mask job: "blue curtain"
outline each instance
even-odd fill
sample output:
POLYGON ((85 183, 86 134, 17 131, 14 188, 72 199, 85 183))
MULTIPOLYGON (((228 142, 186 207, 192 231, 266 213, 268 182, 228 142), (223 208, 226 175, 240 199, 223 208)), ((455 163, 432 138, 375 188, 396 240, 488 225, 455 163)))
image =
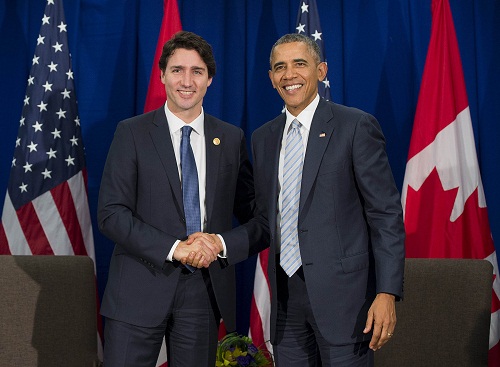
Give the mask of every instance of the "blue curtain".
MULTIPOLYGON (((328 76, 334 101, 363 109, 375 115, 381 124, 387 139, 387 150, 396 181, 401 189, 417 99, 430 35, 431 21, 431 0, 317 0, 329 67, 328 76)), ((163 11, 163 0, 66 0, 65 8, 89 175, 89 195, 96 247, 98 285, 101 296, 106 283, 109 259, 114 245, 99 233, 95 222, 98 191, 105 158, 116 126, 119 121, 142 112, 163 11)), ((281 112, 282 101, 271 85, 267 75, 270 49, 275 40, 285 33, 295 32, 295 24, 300 0, 178 0, 183 28, 200 34, 212 44, 217 62, 217 73, 205 99, 204 106, 207 112, 243 128, 249 137, 256 128, 281 112)), ((498 252, 500 248, 500 192, 495 186, 500 180, 500 109, 496 106, 500 101, 500 2, 496 0, 450 0, 460 48, 476 142, 492 230, 498 252)), ((28 76, 46 1, 24 0, 0 0, 0 104, 2 132, 0 136, 0 196, 6 192, 8 177, 28 76)), ((249 302, 252 292, 255 257, 238 266, 240 316, 238 327, 240 332, 247 333, 249 302)))

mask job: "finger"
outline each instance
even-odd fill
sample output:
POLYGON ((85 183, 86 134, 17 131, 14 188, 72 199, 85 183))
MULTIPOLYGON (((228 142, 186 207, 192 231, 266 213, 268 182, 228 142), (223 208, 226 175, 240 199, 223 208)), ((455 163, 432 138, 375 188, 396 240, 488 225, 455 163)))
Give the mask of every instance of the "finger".
POLYGON ((368 313, 367 320, 365 325, 365 329, 363 331, 365 334, 370 332, 372 328, 373 322, 373 313, 370 308, 368 313))
POLYGON ((202 237, 198 237, 193 244, 199 246, 199 251, 201 251, 205 256, 207 260, 211 262, 215 260, 219 252, 218 247, 215 243, 211 242, 212 240, 213 239, 207 240, 204 236, 202 237))
POLYGON ((196 254, 196 252, 192 251, 188 254, 188 255, 186 259, 186 262, 184 264, 192 265, 193 262, 196 254))
POLYGON ((373 332, 371 340, 369 346, 374 351, 380 348, 379 344, 382 333, 382 326, 381 324, 377 324, 376 320, 373 324, 373 332))

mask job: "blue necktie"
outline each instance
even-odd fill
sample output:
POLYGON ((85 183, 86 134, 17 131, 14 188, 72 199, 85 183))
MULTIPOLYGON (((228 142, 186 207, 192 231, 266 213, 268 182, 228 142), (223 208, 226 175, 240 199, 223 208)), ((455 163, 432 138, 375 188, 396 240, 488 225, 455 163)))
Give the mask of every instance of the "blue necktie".
POLYGON ((283 171, 282 194, 281 225, 281 237, 280 264, 289 277, 295 273, 301 265, 301 261, 298 236, 298 217, 300 193, 303 164, 303 145, 300 130, 301 123, 294 118, 290 127, 286 140, 283 171))
MULTIPOLYGON (((182 127, 181 152, 181 171, 183 199, 186 224, 186 235, 201 231, 201 217, 200 210, 199 189, 197 168, 192 148, 190 142, 190 135, 193 128, 189 126, 182 127)), ((196 269, 188 265, 184 265, 190 270, 193 271, 196 269)))

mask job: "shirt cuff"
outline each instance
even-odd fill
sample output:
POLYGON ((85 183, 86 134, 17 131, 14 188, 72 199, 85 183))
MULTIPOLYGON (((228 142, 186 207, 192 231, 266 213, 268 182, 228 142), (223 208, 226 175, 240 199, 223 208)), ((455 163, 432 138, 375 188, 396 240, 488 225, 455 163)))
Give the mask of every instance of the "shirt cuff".
POLYGON ((173 255, 178 245, 181 241, 179 240, 177 240, 173 245, 166 259, 166 261, 171 262, 173 262, 173 255))
POLYGON ((223 250, 218 254, 219 257, 226 258, 227 256, 227 250, 225 242, 222 236, 218 234, 216 234, 219 238, 220 239, 223 246, 223 250))

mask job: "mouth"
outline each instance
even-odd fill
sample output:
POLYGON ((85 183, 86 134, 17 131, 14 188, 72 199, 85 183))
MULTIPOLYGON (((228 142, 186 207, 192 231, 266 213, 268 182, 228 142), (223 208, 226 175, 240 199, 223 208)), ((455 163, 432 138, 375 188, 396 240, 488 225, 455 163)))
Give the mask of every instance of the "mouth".
POLYGON ((295 84, 293 85, 289 85, 282 87, 287 91, 293 91, 298 89, 302 87, 304 85, 302 84, 295 84))
POLYGON ((178 90, 179 93, 183 96, 187 96, 187 97, 191 96, 196 92, 192 91, 178 90))

